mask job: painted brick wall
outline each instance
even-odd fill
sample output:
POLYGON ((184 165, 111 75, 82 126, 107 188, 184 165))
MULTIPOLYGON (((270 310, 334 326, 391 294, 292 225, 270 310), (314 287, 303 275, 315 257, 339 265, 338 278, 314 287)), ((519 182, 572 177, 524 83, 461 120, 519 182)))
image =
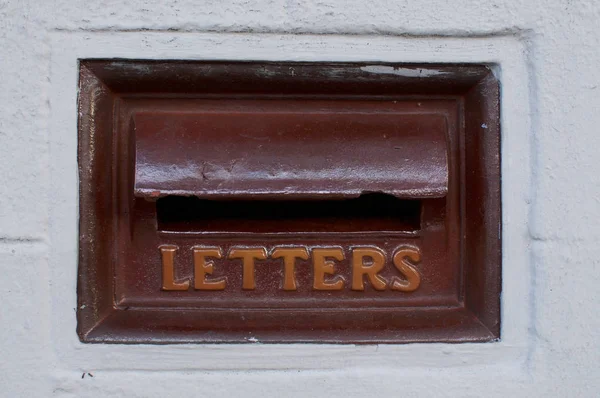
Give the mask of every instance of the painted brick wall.
POLYGON ((463 0, 450 1, 244 0, 170 1, 0 0, 0 339, 0 396, 29 396, 260 396, 596 396, 600 387, 599 316, 600 163, 597 143, 600 123, 600 29, 600 3, 593 0, 570 1, 512 0, 483 2, 463 0), (76 103, 77 61, 81 57, 340 60, 450 62, 486 62, 495 65, 502 82, 504 245, 503 340, 492 344, 381 346, 195 346, 159 347, 91 346, 80 344, 75 334, 75 285, 77 244, 76 103))

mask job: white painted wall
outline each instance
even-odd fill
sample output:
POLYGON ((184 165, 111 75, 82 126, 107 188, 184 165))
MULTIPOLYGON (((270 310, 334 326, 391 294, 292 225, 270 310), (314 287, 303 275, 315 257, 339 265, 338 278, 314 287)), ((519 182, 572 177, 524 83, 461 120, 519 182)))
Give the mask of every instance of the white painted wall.
POLYGON ((0 341, 0 395, 8 397, 163 396, 383 396, 596 396, 600 394, 599 301, 600 177, 599 149, 600 94, 600 3, 593 0, 418 1, 290 0, 182 0, 178 1, 0 0, 0 341), (504 247, 503 339, 494 344, 367 346, 244 345, 240 346, 160 346, 82 345, 75 335, 75 284, 77 252, 76 99, 77 57, 228 59, 401 61, 410 62, 483 62, 496 64, 502 84, 504 247))

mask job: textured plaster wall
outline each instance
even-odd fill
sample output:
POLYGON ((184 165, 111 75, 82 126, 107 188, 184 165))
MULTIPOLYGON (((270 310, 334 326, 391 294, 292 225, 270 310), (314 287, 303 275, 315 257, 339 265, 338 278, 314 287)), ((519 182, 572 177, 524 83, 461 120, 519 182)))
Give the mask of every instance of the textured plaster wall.
POLYGON ((593 0, 567 1, 384 1, 279 1, 169 1, 0 0, 0 325, 0 396, 87 396, 319 396, 597 396, 600 390, 599 303, 600 169, 598 145, 600 110, 600 3, 593 0), (76 57, 81 56, 164 57, 290 59, 361 59, 361 50, 369 60, 455 61, 498 62, 503 89, 503 172, 510 190, 504 192, 504 251, 503 342, 485 345, 414 345, 402 347, 324 347, 264 346, 94 347, 78 344, 74 330, 77 200, 75 152, 76 57))

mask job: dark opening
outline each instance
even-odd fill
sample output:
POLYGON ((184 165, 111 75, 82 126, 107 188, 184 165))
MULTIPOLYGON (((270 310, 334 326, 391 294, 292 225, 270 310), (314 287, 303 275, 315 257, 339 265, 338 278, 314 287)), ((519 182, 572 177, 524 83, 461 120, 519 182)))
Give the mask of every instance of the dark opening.
POLYGON ((209 200, 192 197, 170 196, 158 199, 157 205, 158 228, 163 231, 194 232, 252 232, 257 233, 296 232, 368 232, 372 231, 413 232, 420 228, 420 216, 421 202, 417 200, 403 200, 387 194, 373 193, 361 195, 357 198, 337 200, 306 200, 284 201, 248 200, 222 201, 209 200))

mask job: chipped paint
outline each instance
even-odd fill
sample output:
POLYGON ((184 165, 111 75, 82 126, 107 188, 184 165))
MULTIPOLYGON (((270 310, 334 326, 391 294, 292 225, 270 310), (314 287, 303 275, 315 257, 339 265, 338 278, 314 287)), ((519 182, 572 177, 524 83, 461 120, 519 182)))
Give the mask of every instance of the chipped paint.
POLYGON ((388 74, 400 76, 405 77, 410 77, 419 78, 435 76, 446 75, 448 72, 443 71, 435 69, 414 68, 399 67, 383 65, 369 65, 359 68, 365 72, 377 74, 388 74))

